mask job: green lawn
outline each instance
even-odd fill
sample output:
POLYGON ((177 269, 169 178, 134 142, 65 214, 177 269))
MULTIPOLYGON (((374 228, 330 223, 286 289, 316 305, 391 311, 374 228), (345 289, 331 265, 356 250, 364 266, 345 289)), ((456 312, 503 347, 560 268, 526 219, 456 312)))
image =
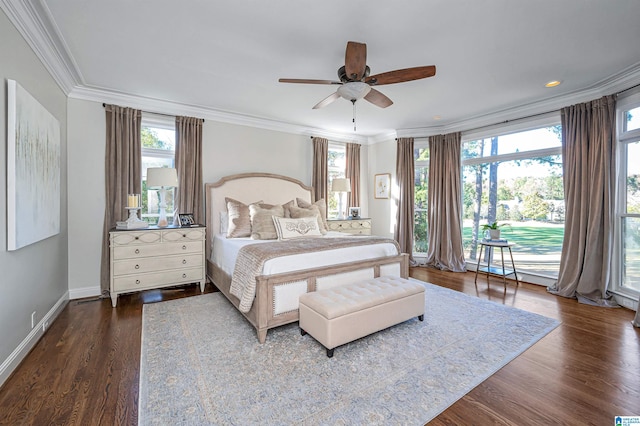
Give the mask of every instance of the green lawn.
MULTIPOLYGON (((555 224, 546 224, 538 222, 534 222, 530 224, 527 222, 519 222, 507 227, 502 227, 501 237, 517 245, 513 248, 514 252, 531 254, 532 255, 560 255, 562 247, 564 232, 564 226, 555 224)), ((463 238, 467 246, 472 243, 472 227, 463 227, 463 238)))

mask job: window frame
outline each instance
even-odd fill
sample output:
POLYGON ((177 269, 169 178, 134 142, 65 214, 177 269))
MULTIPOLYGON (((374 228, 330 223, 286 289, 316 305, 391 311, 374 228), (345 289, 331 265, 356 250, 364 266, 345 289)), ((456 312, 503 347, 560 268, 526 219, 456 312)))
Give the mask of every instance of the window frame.
POLYGON ((328 157, 330 151, 343 153, 344 159, 344 165, 342 168, 338 166, 331 166, 329 163, 329 158, 327 158, 327 187, 328 191, 326 203, 327 205, 327 219, 337 219, 338 215, 339 195, 331 191, 331 187, 333 178, 346 178, 346 145, 341 143, 329 142, 327 155, 328 157), (336 208, 331 207, 335 204, 336 208))
MULTIPOLYGON (((511 122, 489 126, 472 131, 462 132, 461 139, 462 148, 466 143, 478 140, 498 137, 561 125, 560 111, 547 113, 534 116, 536 117, 520 119, 515 122, 511 122)), ((461 159, 461 181, 463 181, 463 173, 465 166, 471 166, 479 164, 489 164, 493 162, 502 162, 529 159, 554 155, 559 155, 562 159, 562 146, 546 148, 480 157, 465 159, 461 159)), ((534 283, 540 281, 540 284, 547 285, 546 280, 552 279, 556 279, 556 277, 525 270, 518 269, 519 277, 527 276, 529 281, 534 283)), ((475 259, 466 259, 467 267, 471 270, 475 270, 477 263, 477 258, 475 259)), ((462 185, 460 196, 461 198, 461 204, 464 204, 464 185, 462 185)), ((461 228, 463 225, 464 217, 461 217, 461 228)))
POLYGON ((622 263, 624 258, 623 247, 625 239, 623 221, 627 218, 640 218, 640 214, 628 213, 627 192, 627 146, 632 143, 640 142, 640 128, 626 131, 626 114, 629 110, 640 107, 640 88, 625 94, 620 95, 616 104, 616 131, 617 135, 616 146, 617 159, 616 164, 616 193, 613 251, 611 264, 612 280, 611 291, 615 294, 638 301, 640 297, 640 291, 624 286, 624 269, 622 263))
MULTIPOLYGON (((415 181, 414 184, 414 242, 412 252, 414 258, 426 257, 428 250, 428 205, 424 208, 417 208, 415 201, 415 181), (426 216, 426 230, 427 232, 425 244, 425 251, 418 252, 415 250, 416 244, 415 245, 416 227, 416 223, 415 219, 418 212, 424 212, 426 216)), ((422 149, 429 150, 429 142, 428 138, 414 139, 414 170, 420 167, 426 168, 427 174, 427 186, 428 184, 428 175, 430 163, 430 154, 428 160, 416 160, 415 155, 415 151, 422 149)), ((427 205, 428 203, 428 192, 427 194, 427 205)))
MULTIPOLYGON (((141 128, 161 129, 175 132, 175 117, 144 112, 142 112, 141 128)), ((162 159, 171 159, 171 167, 175 167, 175 143, 173 150, 168 150, 152 148, 147 148, 141 145, 141 158, 148 157, 162 159)), ((150 213, 148 204, 145 211, 145 205, 141 211, 141 217, 146 220, 159 217, 159 213, 150 213)), ((141 188, 144 188, 144 182, 146 178, 146 169, 142 169, 140 178, 141 182, 141 188)), ((173 216, 173 211, 166 210, 167 216, 170 221, 173 216)), ((174 187, 166 191, 174 195, 174 187)), ((147 198, 148 201, 148 193, 147 198)))

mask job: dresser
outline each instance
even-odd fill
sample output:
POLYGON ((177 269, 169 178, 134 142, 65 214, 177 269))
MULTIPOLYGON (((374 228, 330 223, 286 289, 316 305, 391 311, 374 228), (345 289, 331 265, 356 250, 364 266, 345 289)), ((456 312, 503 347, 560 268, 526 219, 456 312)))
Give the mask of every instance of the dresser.
POLYGON ((371 219, 367 218, 362 218, 360 219, 330 220, 327 221, 329 231, 334 231, 357 235, 371 235, 371 219))
POLYGON ((159 288, 182 284, 199 282, 202 292, 206 284, 205 240, 205 226, 179 228, 181 227, 160 228, 154 227, 132 230, 110 230, 110 291, 113 308, 117 303, 118 294, 143 290, 159 288))

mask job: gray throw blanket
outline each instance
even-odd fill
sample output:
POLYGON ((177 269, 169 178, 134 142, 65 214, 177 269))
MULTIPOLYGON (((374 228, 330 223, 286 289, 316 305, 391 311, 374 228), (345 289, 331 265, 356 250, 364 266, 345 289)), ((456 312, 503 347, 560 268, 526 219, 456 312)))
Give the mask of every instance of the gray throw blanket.
MULTIPOLYGON (((389 243, 396 245, 398 255, 400 251, 398 243, 392 239, 377 237, 351 237, 325 238, 302 238, 284 241, 277 241, 247 245, 240 249, 232 278, 230 292, 240 300, 239 310, 246 313, 251 309, 256 293, 256 277, 262 274, 264 263, 270 259, 282 256, 356 246, 389 243)), ((351 260, 345 260, 346 264, 351 260)))

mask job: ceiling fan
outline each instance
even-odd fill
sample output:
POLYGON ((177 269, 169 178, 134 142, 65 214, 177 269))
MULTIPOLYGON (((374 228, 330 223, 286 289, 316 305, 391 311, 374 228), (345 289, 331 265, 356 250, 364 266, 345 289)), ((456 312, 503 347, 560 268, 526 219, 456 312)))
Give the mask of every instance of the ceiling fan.
POLYGON ((315 105, 313 109, 325 107, 341 97, 350 101, 355 105, 356 101, 362 98, 381 108, 385 108, 393 104, 392 100, 371 86, 399 83, 435 76, 436 67, 432 65, 395 70, 374 75, 370 75, 370 68, 366 64, 366 44, 357 42, 349 41, 346 46, 345 59, 345 65, 338 69, 339 81, 327 80, 297 79, 281 78, 278 82, 287 83, 320 84, 329 85, 339 85, 338 90, 315 105))

